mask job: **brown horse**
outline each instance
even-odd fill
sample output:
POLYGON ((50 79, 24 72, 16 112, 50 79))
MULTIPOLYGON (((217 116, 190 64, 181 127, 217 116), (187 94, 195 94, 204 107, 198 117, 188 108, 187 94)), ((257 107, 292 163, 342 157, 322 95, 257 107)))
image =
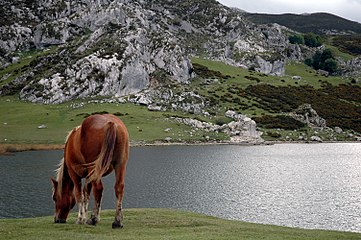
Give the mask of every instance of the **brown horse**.
POLYGON ((67 138, 64 151, 64 157, 61 161, 57 170, 57 180, 51 178, 53 186, 53 199, 55 202, 55 223, 65 223, 70 211, 77 201, 79 209, 77 223, 80 224, 86 223, 94 225, 100 220, 100 206, 102 197, 103 189, 101 178, 114 170, 116 179, 114 188, 117 201, 115 219, 112 226, 114 228, 122 227, 122 200, 124 193, 124 182, 129 151, 129 140, 127 130, 123 122, 113 115, 107 114, 105 115, 92 115, 85 119, 82 124, 71 131, 67 138), (87 222, 87 211, 90 195, 92 188, 93 192, 95 205, 90 219, 87 222), (82 191, 82 178, 86 178, 85 185, 82 191))

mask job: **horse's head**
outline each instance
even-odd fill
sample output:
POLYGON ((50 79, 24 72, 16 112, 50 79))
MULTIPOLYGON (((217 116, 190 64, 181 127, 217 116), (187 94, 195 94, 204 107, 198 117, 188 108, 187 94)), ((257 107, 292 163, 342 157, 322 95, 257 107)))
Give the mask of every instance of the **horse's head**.
POLYGON ((58 183, 55 179, 51 178, 52 183, 53 187, 53 199, 55 203, 55 213, 54 222, 57 223, 65 223, 67 218, 70 211, 74 206, 76 202, 73 190, 69 185, 65 185, 61 186, 61 189, 57 189, 60 188, 58 183))

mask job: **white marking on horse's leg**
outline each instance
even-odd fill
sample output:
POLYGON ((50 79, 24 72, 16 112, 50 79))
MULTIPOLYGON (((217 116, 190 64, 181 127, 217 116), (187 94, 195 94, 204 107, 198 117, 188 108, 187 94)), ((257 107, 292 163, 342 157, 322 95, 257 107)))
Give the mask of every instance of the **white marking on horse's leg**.
POLYGON ((123 227, 122 223, 123 219, 122 205, 122 201, 117 201, 116 212, 115 219, 113 224, 113 228, 116 228, 123 227))
POLYGON ((87 214, 89 203, 89 199, 90 199, 89 195, 85 192, 83 207, 84 208, 83 215, 83 219, 84 223, 86 222, 87 218, 87 214))
POLYGON ((83 201, 80 201, 78 204, 78 218, 76 222, 78 224, 84 224, 84 218, 83 220, 84 212, 84 205, 83 201))
POLYGON ((78 224, 84 224, 86 222, 87 216, 88 201, 88 197, 83 195, 82 193, 81 200, 78 204, 78 218, 76 222, 78 224))
POLYGON ((92 212, 92 214, 91 218, 94 219, 93 221, 99 222, 100 220, 101 203, 101 200, 99 203, 95 203, 94 208, 92 212))

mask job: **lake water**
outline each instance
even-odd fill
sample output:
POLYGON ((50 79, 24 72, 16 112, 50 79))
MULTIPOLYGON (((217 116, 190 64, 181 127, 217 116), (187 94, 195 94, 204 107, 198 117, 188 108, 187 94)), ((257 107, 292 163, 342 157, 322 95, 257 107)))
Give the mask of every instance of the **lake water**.
MULTIPOLYGON (((228 219, 234 219, 243 221, 306 228, 329 229, 361 232, 361 143, 328 143, 326 144, 280 144, 265 146, 234 146, 230 145, 186 146, 132 147, 127 171, 124 203, 124 208, 171 208, 188 210, 228 219)), ((17 153, 13 156, 0 156, 0 218, 17 218, 47 215, 52 215, 54 206, 51 197, 50 177, 62 156, 62 151, 37 151, 17 153)), ((103 179, 105 185, 102 209, 114 209, 115 201, 113 188, 114 178, 113 174, 103 179)))

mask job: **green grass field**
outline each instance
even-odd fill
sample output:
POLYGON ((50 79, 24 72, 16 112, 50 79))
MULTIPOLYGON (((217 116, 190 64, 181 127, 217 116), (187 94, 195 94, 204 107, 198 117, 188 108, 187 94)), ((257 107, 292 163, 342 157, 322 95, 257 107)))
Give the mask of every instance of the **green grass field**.
MULTIPOLYGON (((146 107, 136 105, 129 103, 124 104, 114 103, 89 103, 83 100, 84 106, 77 108, 71 107, 75 104, 80 104, 82 101, 69 102, 62 104, 51 105, 35 104, 18 100, 15 96, 9 97, 0 97, 0 143, 7 143, 14 144, 18 143, 25 144, 60 144, 64 142, 68 132, 81 123, 86 115, 98 112, 107 112, 119 115, 128 128, 130 138, 132 142, 141 142, 152 143, 158 141, 164 141, 165 138, 170 137, 174 141, 184 141, 189 142, 203 140, 205 133, 201 131, 194 131, 190 135, 191 128, 185 125, 173 121, 169 116, 173 115, 185 117, 190 115, 179 113, 169 113, 149 111, 146 107), (46 125, 45 129, 38 129, 42 125, 46 125)), ((207 133, 211 138, 220 140, 225 139, 225 135, 213 133, 207 133)))
POLYGON ((102 212, 102 217, 101 221, 97 226, 79 225, 75 225, 75 213, 73 213, 65 224, 53 224, 53 217, 43 217, 23 219, 5 219, 0 220, 0 237, 7 240, 18 239, 36 240, 49 239, 75 239, 79 240, 83 239, 87 240, 92 239, 136 239, 134 240, 144 239, 223 239, 227 240, 232 239, 261 239, 278 240, 285 239, 289 240, 296 239, 302 240, 307 239, 331 240, 336 239, 361 239, 361 234, 357 233, 317 230, 309 230, 268 225, 257 224, 226 220, 194 213, 164 209, 126 209, 124 219, 124 228, 120 229, 112 229, 111 226, 114 216, 114 211, 107 210, 102 212))

